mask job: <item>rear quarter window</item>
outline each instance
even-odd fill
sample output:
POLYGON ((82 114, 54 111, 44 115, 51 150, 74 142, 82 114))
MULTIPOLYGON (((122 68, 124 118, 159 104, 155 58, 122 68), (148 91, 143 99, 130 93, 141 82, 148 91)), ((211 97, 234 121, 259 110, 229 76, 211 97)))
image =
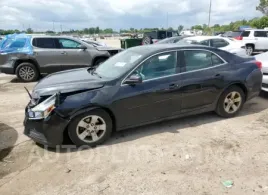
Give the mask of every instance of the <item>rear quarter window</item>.
POLYGON ((245 31, 240 35, 243 37, 249 37, 250 33, 250 31, 245 31))

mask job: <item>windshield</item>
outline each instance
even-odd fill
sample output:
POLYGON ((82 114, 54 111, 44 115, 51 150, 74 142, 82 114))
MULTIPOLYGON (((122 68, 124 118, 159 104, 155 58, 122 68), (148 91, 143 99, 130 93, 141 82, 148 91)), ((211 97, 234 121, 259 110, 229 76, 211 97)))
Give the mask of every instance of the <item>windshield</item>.
POLYGON ((123 75, 124 74, 134 66, 138 59, 142 58, 142 54, 134 52, 130 50, 125 50, 115 55, 107 60, 103 63, 98 66, 95 71, 98 74, 102 77, 111 78, 117 78, 123 75))

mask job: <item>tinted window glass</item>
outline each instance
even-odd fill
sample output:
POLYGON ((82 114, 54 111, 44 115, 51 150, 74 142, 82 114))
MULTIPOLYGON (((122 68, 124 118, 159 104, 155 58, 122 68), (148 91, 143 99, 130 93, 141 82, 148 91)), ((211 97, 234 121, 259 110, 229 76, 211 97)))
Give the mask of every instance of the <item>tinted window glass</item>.
POLYGON ((33 42, 33 46, 41 48, 54 48, 52 49, 56 48, 55 41, 53 38, 34 38, 33 42))
POLYGON ((244 37, 249 37, 250 33, 250 31, 244 31, 241 36, 244 37))
POLYGON ((230 44, 226 41, 222 39, 212 39, 211 42, 211 46, 214 47, 219 48, 224 47, 230 44))
POLYGON ((267 31, 255 31, 254 34, 255 37, 267 37, 267 31))
POLYGON ((81 47, 81 44, 80 43, 73 40, 67 39, 59 39, 59 42, 60 48, 71 49, 77 49, 81 47))
POLYGON ((171 75, 176 73, 176 52, 167 52, 169 53, 160 54, 152 57, 144 62, 136 71, 136 73, 140 74, 144 80, 152 79, 161 77, 171 75))
POLYGON ((205 41, 201 41, 200 44, 203 45, 210 46, 209 41, 210 40, 203 40, 205 41))
POLYGON ((186 72, 196 70, 198 70, 211 67, 217 65, 223 64, 224 63, 219 57, 212 53, 207 51, 197 50, 190 50, 188 51, 184 51, 185 69, 184 71, 186 72))

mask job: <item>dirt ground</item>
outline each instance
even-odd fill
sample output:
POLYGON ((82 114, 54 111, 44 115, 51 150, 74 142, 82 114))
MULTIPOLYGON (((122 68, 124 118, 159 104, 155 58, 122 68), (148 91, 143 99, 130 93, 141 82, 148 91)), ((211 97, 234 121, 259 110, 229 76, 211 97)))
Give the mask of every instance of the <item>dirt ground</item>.
POLYGON ((29 99, 23 87, 32 89, 34 83, 29 84, 19 83, 12 77, 0 74, 0 194, 4 195, 43 195, 47 194, 51 195, 103 194, 144 194, 148 195, 167 194, 199 194, 203 195, 228 194, 240 195, 251 194, 268 194, 268 94, 263 94, 247 103, 239 116, 231 119, 222 119, 213 113, 209 113, 170 121, 116 133, 103 145, 92 149, 87 148, 73 149, 71 145, 63 149, 58 149, 53 150, 40 147, 23 135, 23 126, 24 108, 29 99), (229 189, 221 183, 229 179, 235 183, 229 189))

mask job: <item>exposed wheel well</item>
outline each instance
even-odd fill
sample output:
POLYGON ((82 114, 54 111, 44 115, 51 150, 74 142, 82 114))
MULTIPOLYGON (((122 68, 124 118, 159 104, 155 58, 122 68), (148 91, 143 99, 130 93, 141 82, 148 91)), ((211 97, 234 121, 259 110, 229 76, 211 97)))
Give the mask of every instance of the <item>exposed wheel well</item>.
POLYGON ((95 65, 98 60, 101 59, 107 60, 109 57, 105 56, 99 56, 95 58, 94 59, 92 65, 95 65))
MULTIPOLYGON (((116 119, 112 111, 107 108, 99 107, 97 107, 91 110, 101 109, 107 112, 111 118, 112 120, 113 127, 112 131, 115 132, 116 130, 116 119)), ((66 143, 66 142, 69 143, 70 141, 70 139, 68 133, 68 127, 70 123, 69 121, 69 123, 66 127, 63 133, 63 142, 66 143)), ((82 114, 81 112, 79 115, 82 114)))
POLYGON ((17 68, 21 63, 25 63, 25 62, 33 64, 40 73, 39 68, 39 67, 36 61, 31 59, 20 59, 16 61, 14 65, 14 70, 15 72, 17 68))
POLYGON ((247 43, 249 44, 246 44, 246 46, 252 46, 253 48, 254 49, 255 49, 255 45, 251 43, 247 43))

